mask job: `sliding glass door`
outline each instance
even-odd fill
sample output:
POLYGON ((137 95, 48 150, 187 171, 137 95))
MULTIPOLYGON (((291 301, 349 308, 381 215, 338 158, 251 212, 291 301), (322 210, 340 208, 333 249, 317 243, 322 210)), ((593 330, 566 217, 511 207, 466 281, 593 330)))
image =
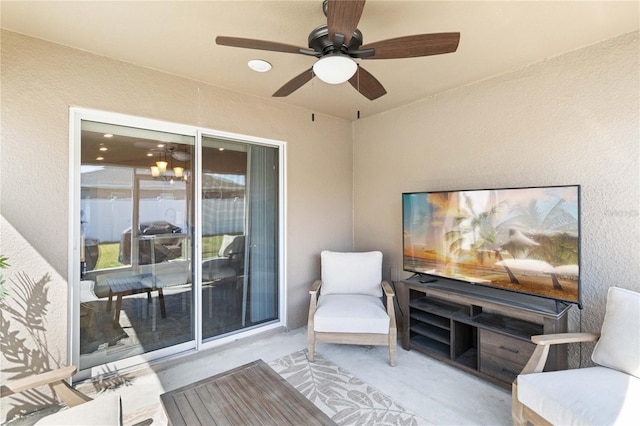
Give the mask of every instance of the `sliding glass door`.
POLYGON ((128 365, 215 343, 261 327, 283 325, 281 295, 283 291, 282 269, 283 177, 283 145, 248 137, 244 139, 202 133, 200 129, 150 121, 122 116, 101 121, 99 113, 90 113, 88 120, 79 112, 72 144, 78 158, 72 222, 70 280, 73 284, 73 361, 85 374, 100 365, 128 365))
POLYGON ((80 210, 81 230, 79 324, 80 369, 83 369, 137 355, 155 351, 194 339, 192 254, 193 250, 192 219, 193 207, 192 162, 195 137, 87 121, 83 121, 81 132, 80 210))
POLYGON ((203 339, 214 337, 277 319, 278 307, 278 188, 278 148, 255 144, 237 142, 206 136, 202 140, 202 291, 203 339))

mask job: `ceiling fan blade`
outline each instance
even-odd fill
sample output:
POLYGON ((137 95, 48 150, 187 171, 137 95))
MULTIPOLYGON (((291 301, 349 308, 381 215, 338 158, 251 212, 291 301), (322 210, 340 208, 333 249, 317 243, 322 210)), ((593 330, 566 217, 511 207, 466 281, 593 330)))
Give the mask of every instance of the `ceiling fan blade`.
POLYGON ((405 58, 426 56, 451 53, 456 51, 460 40, 460 33, 455 32, 453 33, 441 33, 414 35, 395 38, 371 43, 360 47, 359 50, 374 49, 375 54, 361 59, 388 59, 405 58))
POLYGON ((328 3, 327 15, 328 37, 330 41, 335 41, 335 33, 342 34, 344 38, 343 44, 348 44, 357 26, 362 14, 365 4, 365 0, 329 0, 328 3))
POLYGON ((387 93, 385 89, 382 85, 375 77, 359 65, 358 69, 352 78, 347 81, 359 92, 370 100, 374 100, 386 94, 387 93))
POLYGON ((300 74, 289 81, 279 89, 271 96, 276 97, 283 97, 287 96, 295 91, 301 87, 313 78, 313 69, 309 68, 300 74))
POLYGON ((304 48, 277 42, 273 42, 261 40, 250 39, 234 37, 218 36, 215 41, 219 45, 252 49, 271 51, 290 53, 301 53, 301 49, 304 50, 304 48))

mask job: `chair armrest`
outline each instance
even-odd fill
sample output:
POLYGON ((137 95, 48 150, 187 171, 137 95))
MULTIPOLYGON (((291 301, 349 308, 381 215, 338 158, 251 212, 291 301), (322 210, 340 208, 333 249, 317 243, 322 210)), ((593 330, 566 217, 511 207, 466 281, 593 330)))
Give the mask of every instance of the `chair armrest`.
POLYGON ((390 282, 384 281, 383 280, 381 284, 384 292, 387 297, 391 297, 395 296, 394 290, 393 289, 389 283, 390 282))
POLYGON ((390 328, 394 330, 396 329, 396 323, 394 305, 393 297, 395 296, 393 289, 390 284, 386 281, 382 281, 381 284, 386 297, 386 305, 387 313, 390 319, 390 328))
POLYGON ((313 331, 314 327, 314 317, 317 306, 317 301, 318 299, 317 294, 322 284, 322 280, 316 280, 312 285, 309 291, 310 297, 310 301, 308 317, 308 329, 313 331))
POLYGON ((7 383, 2 385, 0 397, 4 397, 38 387, 44 386, 57 381, 61 381, 70 378, 77 370, 75 366, 68 366, 62 368, 35 375, 20 379, 10 381, 7 383))
POLYGON ((600 335, 596 333, 558 333, 560 334, 537 335, 531 337, 532 342, 536 343, 537 345, 532 355, 520 374, 526 374, 542 372, 546 363, 549 351, 551 345, 558 344, 589 342, 597 341, 600 335))
POLYGON ((312 295, 316 295, 322 284, 322 281, 320 280, 316 280, 311 287, 309 291, 310 294, 312 295))
POLYGON ((557 333, 559 334, 536 335, 531 337, 532 342, 538 345, 547 345, 571 343, 586 342, 597 341, 600 335, 599 333, 557 333))
POLYGON ((92 399, 71 387, 65 380, 69 378, 78 370, 74 365, 61 368, 21 379, 14 380, 0 386, 0 397, 8 396, 28 390, 46 385, 50 386, 63 403, 70 407, 92 400, 92 399))

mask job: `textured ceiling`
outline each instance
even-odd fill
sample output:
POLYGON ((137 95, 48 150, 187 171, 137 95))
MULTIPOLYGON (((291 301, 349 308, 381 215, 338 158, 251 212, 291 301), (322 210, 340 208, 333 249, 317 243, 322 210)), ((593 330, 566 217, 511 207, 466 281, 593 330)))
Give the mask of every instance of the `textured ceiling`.
MULTIPOLYGON (((2 0, 0 4, 2 28, 176 75, 267 98, 290 79, 312 66, 315 58, 301 55, 217 46, 214 40, 217 35, 262 39, 307 47, 307 35, 315 28, 325 23, 321 0, 279 1, 163 1, 12 1, 2 0), (249 59, 265 59, 274 66, 269 73, 257 73, 246 67, 249 59)), ((368 101, 347 83, 333 86, 314 79, 289 96, 276 100, 353 121, 359 112, 365 117, 398 107, 438 93, 520 68, 541 60, 639 29, 639 1, 382 1, 368 0, 359 27, 366 43, 407 35, 440 32, 461 32, 460 45, 456 53, 421 58, 361 61, 361 65, 383 84, 388 93, 375 101, 368 101)))

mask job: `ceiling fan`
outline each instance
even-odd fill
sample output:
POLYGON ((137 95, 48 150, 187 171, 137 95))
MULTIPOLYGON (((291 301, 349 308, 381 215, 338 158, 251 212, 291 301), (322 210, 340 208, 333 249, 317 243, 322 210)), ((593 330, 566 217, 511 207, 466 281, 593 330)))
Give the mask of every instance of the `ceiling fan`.
POLYGON ((461 34, 457 32, 413 35, 384 40, 363 45, 362 33, 357 28, 366 0, 323 0, 323 10, 327 20, 327 25, 323 25, 313 30, 308 37, 309 49, 283 43, 234 37, 218 36, 215 41, 219 45, 306 55, 319 58, 314 65, 289 81, 273 94, 274 97, 284 97, 294 92, 316 76, 329 84, 338 84, 348 81, 353 87, 370 100, 374 100, 386 94, 386 90, 378 80, 353 59, 392 59, 428 56, 456 52, 461 34))

